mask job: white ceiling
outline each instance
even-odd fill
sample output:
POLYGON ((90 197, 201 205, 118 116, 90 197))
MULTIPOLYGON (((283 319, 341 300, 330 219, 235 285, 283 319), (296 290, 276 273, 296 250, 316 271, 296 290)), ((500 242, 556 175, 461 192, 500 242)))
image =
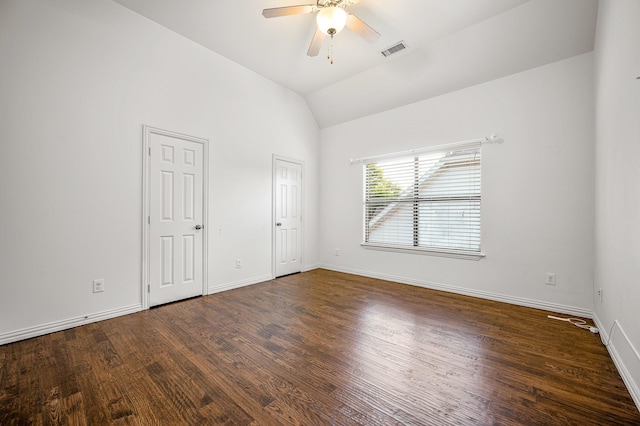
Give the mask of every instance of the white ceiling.
POLYGON ((316 3, 313 0, 113 0, 158 23, 304 96, 320 127, 325 127, 425 99, 593 50, 598 0, 361 0, 347 9, 382 34, 378 41, 370 44, 348 29, 336 35, 333 44, 334 64, 325 58, 331 40, 327 37, 318 56, 312 58, 305 55, 315 28, 315 15, 297 15, 265 19, 260 12, 266 8, 316 3), (402 40, 410 47, 386 59, 378 52, 402 40))

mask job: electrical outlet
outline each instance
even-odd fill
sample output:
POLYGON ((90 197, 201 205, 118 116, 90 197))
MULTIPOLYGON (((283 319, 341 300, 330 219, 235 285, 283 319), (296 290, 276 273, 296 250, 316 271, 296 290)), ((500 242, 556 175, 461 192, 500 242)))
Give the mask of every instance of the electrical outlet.
POLYGON ((598 296, 600 302, 604 301, 603 300, 603 289, 601 288, 599 288, 597 292, 597 296, 598 296))
POLYGON ((335 256, 340 256, 340 250, 336 248, 335 251, 335 256))
POLYGON ((104 292, 105 284, 105 280, 103 279, 95 279, 97 280, 93 280, 93 293, 95 293, 104 292))
POLYGON ((240 259, 236 259, 236 268, 238 269, 242 268, 242 260, 240 259))
POLYGON ((546 275, 545 284, 548 285, 556 285, 556 274, 554 273, 547 273, 546 275))

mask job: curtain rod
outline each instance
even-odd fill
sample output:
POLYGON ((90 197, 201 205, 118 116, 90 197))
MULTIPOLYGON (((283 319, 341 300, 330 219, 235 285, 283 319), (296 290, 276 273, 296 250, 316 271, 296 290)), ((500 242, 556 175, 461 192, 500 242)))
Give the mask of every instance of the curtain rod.
POLYGON ((505 140, 498 138, 496 134, 492 134, 492 135, 481 138, 470 140, 456 142, 435 146, 409 150, 386 154, 382 154, 373 156, 351 159, 349 163, 353 164, 369 162, 380 159, 403 156, 418 153, 441 151, 451 148, 459 148, 466 145, 497 143, 501 143, 505 140))

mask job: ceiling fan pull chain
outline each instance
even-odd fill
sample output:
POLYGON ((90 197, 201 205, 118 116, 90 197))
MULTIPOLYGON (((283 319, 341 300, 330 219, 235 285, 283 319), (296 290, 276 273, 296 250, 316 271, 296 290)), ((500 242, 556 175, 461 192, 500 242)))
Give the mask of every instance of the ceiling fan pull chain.
POLYGON ((330 64, 332 64, 334 63, 333 54, 333 35, 331 35, 331 39, 330 46, 329 46, 327 58, 330 62, 330 64))

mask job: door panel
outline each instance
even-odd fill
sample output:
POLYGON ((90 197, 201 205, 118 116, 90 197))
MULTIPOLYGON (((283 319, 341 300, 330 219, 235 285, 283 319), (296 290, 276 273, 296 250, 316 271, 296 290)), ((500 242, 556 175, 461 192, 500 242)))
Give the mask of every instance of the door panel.
POLYGON ((274 173, 275 181, 274 187, 276 188, 275 195, 275 257, 276 261, 275 270, 275 275, 280 276, 302 271, 302 219, 301 214, 302 164, 281 160, 276 160, 274 173))
POLYGON ((203 144, 167 135, 152 133, 149 142, 150 149, 149 248, 149 295, 150 306, 157 305, 203 294, 203 231, 195 226, 203 224, 203 175, 204 165, 203 144))

